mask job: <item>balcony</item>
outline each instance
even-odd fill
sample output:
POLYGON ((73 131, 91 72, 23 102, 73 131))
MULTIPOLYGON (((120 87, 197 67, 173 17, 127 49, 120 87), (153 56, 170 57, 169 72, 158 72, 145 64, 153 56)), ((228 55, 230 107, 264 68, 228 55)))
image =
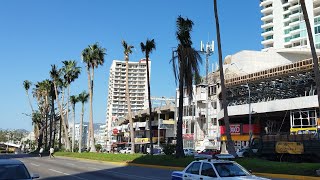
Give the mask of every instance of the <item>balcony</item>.
POLYGON ((261 26, 262 29, 267 29, 265 28, 273 27, 273 22, 272 21, 270 22, 266 22, 262 25, 261 26))
POLYGON ((264 14, 273 12, 273 7, 274 6, 271 5, 267 6, 261 10, 261 13, 264 14))
POLYGON ((260 4, 260 6, 266 6, 273 3, 273 0, 262 0, 260 4))
POLYGON ((266 31, 261 34, 261 36, 265 37, 268 36, 275 34, 274 33, 274 31, 272 30, 268 31, 266 31))
POLYGON ((274 43, 274 39, 266 39, 268 40, 263 40, 261 43, 264 45, 274 43))
POLYGON ((288 8, 290 9, 288 10, 292 11, 299 10, 301 6, 300 4, 296 3, 288 8))
POLYGON ((268 14, 270 15, 267 15, 261 18, 261 21, 266 21, 274 19, 273 18, 273 14, 268 14))

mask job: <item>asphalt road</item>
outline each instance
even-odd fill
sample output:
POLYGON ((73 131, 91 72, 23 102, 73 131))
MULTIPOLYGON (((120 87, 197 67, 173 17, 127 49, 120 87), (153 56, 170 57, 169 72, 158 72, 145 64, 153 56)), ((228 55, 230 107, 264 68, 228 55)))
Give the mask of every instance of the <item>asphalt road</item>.
POLYGON ((30 173, 36 173, 40 175, 40 179, 53 180, 101 180, 99 179, 108 180, 167 180, 171 178, 171 170, 166 170, 153 168, 149 168, 133 166, 125 166, 117 164, 111 163, 99 163, 91 162, 69 159, 58 157, 51 159, 47 156, 41 158, 39 157, 32 157, 25 155, 10 155, 2 156, 2 154, 0 158, 12 158, 21 160, 27 167, 30 173))
POLYGON ((36 156, 24 155, 0 155, 0 158, 12 158, 21 160, 27 167, 31 173, 36 173, 40 175, 40 179, 53 180, 101 180, 99 179, 108 180, 170 180, 172 170, 168 170, 153 168, 142 167, 132 166, 126 166, 118 164, 112 163, 105 163, 91 162, 85 161, 66 158, 58 157, 51 159, 47 156, 41 158, 36 156))

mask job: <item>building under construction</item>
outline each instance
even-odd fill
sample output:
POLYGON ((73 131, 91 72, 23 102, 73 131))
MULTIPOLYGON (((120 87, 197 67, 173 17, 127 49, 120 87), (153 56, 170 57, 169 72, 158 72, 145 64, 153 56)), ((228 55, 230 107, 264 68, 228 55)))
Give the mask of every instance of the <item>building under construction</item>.
MULTIPOLYGON (((248 145, 250 126, 253 136, 268 134, 316 134, 320 123, 319 119, 318 102, 315 79, 313 71, 313 65, 310 50, 306 49, 288 49, 268 52, 250 51, 242 51, 234 55, 226 57, 224 67, 226 80, 228 111, 230 119, 231 134, 237 148, 241 148, 248 145)), ((225 130, 223 120, 223 111, 220 105, 221 109, 217 115, 217 119, 220 120, 220 138, 221 142, 226 140, 224 134, 225 130)), ((211 74, 211 83, 220 93, 219 80, 219 72, 211 74)), ((221 100, 221 93, 218 97, 219 101, 221 100)))

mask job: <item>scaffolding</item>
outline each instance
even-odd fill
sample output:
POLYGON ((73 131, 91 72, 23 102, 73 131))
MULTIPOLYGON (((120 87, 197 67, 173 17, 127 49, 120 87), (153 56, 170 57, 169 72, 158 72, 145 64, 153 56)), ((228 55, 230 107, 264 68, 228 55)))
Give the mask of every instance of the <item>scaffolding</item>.
MULTIPOLYGON (((235 86, 251 82, 253 82, 266 79, 280 77, 285 75, 298 74, 298 73, 312 71, 313 69, 313 63, 312 59, 308 59, 300 61, 294 63, 280 66, 272 68, 258 72, 253 73, 228 79, 224 80, 227 88, 233 86, 235 86)), ((318 62, 320 62, 319 56, 318 58, 318 62)))

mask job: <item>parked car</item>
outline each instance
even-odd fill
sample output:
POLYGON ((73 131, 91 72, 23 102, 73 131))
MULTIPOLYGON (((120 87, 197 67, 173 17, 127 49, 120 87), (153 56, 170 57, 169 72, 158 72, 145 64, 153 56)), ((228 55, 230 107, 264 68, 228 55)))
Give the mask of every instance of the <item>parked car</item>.
POLYGON ((194 154, 194 158, 200 158, 198 159, 202 158, 206 158, 205 159, 209 158, 213 158, 214 155, 219 154, 220 154, 220 150, 214 149, 204 149, 204 150, 198 153, 196 153, 194 154))
POLYGON ((250 149, 248 148, 241 148, 243 149, 238 149, 236 152, 238 157, 248 157, 250 152, 250 149))
POLYGON ((186 148, 185 147, 184 152, 185 156, 194 156, 195 152, 196 153, 194 149, 186 148))
POLYGON ((30 175, 30 174, 28 170, 22 162, 18 160, 6 159, 0 159, 0 179, 21 180, 29 180, 39 178, 39 175, 37 174, 30 175))
POLYGON ((258 177, 253 175, 247 170, 243 167, 237 163, 233 161, 221 160, 212 160, 208 159, 210 160, 205 160, 195 161, 191 162, 183 171, 173 171, 171 175, 171 179, 174 180, 200 180, 198 179, 207 180, 213 179, 220 180, 245 180, 243 179, 250 180, 269 180, 266 178, 258 177))
MULTIPOLYGON (((159 155, 164 154, 163 149, 162 147, 158 148, 160 147, 154 147, 153 150, 153 154, 155 155, 159 155)), ((150 149, 148 146, 147 150, 147 154, 150 154, 150 149)))
POLYGON ((118 152, 124 154, 131 153, 131 147, 126 147, 122 149, 118 152))

